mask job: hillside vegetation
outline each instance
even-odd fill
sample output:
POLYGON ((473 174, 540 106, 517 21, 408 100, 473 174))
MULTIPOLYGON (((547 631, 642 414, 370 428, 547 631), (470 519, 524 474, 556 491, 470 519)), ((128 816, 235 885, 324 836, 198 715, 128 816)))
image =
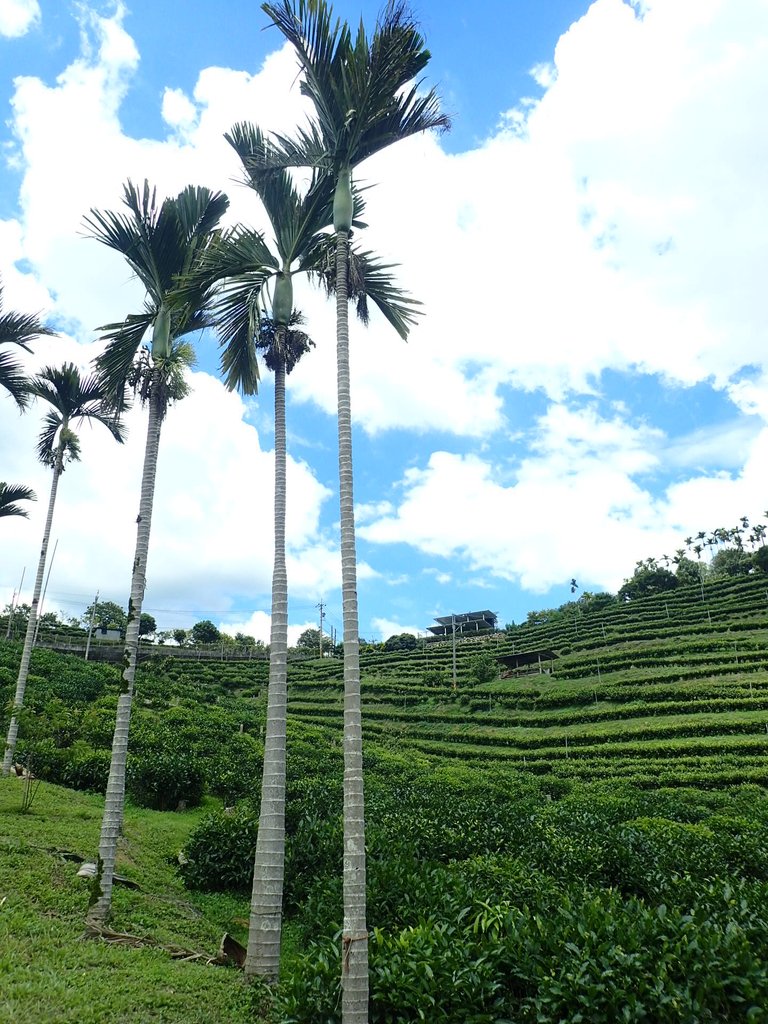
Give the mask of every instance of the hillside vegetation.
MULTIPOLYGON (((363 655, 373 1024, 427 1020, 451 1024, 768 1021, 768 902, 768 595, 764 578, 744 577, 596 607, 580 601, 505 631, 456 643, 457 685, 453 688, 451 642, 426 644, 412 651, 367 650, 363 655), (487 676, 488 657, 541 651, 545 672, 476 681, 487 676)), ((18 756, 46 781, 25 815, 21 779, 0 780, 0 884, 2 948, 21 942, 22 957, 1 959, 0 1019, 31 1022, 37 999, 51 1020, 134 1021, 259 1020, 258 992, 244 993, 236 971, 173 960, 168 949, 78 943, 88 894, 61 850, 94 856, 118 683, 117 669, 36 650, 18 756), (91 1000, 107 1000, 100 1014, 82 1009, 91 1000), (76 988, 50 982, 51 977, 78 978, 76 988)), ((143 886, 142 891, 120 890, 114 929, 214 956, 221 930, 244 939, 258 800, 267 667, 264 662, 190 662, 165 651, 140 668, 129 771, 131 801, 118 871, 143 886)), ((291 662, 286 886, 287 940, 274 1020, 312 1024, 338 1022, 341 831, 341 664, 328 659, 291 662)), ((18 646, 0 646, 0 681, 4 706, 11 695, 18 646)))

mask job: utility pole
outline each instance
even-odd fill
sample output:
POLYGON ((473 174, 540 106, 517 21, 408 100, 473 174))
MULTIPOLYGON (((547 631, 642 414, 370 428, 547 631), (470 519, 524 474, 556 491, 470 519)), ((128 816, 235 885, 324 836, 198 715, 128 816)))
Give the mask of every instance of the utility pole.
POLYGON ((89 622, 89 626, 85 652, 85 660, 88 660, 93 628, 94 620, 96 612, 99 594, 98 589, 93 603, 89 622))
POLYGON ((20 597, 26 570, 24 566, 22 573, 18 591, 14 591, 9 613, 6 635, 6 640, 10 639, 11 629, 17 596, 20 597))
POLYGON ((452 680, 453 690, 457 690, 457 675, 456 652, 456 626, 455 615, 453 612, 451 616, 452 630, 452 680))
POLYGON ((325 614, 325 605, 322 600, 316 606, 319 610, 319 623, 320 659, 323 655, 323 625, 325 614))

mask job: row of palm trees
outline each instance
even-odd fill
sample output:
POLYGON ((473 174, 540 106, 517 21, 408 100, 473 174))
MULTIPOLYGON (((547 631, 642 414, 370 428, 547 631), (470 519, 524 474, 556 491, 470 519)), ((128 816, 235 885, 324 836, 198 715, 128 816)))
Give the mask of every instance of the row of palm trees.
MULTIPOLYGON (((434 91, 423 91, 417 79, 430 58, 423 39, 404 2, 388 1, 369 40, 362 24, 355 35, 334 16, 327 0, 282 0, 261 7, 296 50, 302 70, 301 90, 312 102, 314 114, 294 137, 266 136, 255 126, 238 123, 226 136, 242 162, 245 183, 258 194, 271 224, 273 248, 259 232, 240 226, 223 231, 219 223, 229 204, 224 194, 191 185, 175 197, 160 201, 149 185, 125 185, 122 212, 91 210, 85 224, 90 235, 120 253, 145 287, 144 309, 102 329, 106 347, 95 363, 111 431, 120 440, 119 418, 129 388, 148 406, 148 423, 124 652, 124 665, 100 841, 97 895, 88 913, 88 929, 98 933, 109 918, 116 851, 123 818, 126 758, 161 428, 170 403, 185 396, 184 370, 194 356, 186 338, 203 327, 215 326, 220 341, 222 376, 227 387, 251 395, 258 389, 258 349, 275 375, 275 532, 269 686, 260 821, 255 861, 246 973, 275 981, 279 970, 285 842, 287 583, 285 555, 286 464, 285 378, 312 343, 293 304, 293 278, 302 273, 335 295, 337 320, 337 379, 344 648, 344 917, 342 940, 342 1020, 347 1024, 368 1020, 368 957, 365 888, 365 841, 350 388, 348 304, 352 300, 365 323, 370 299, 404 339, 415 321, 418 304, 395 285, 390 266, 350 243, 353 228, 360 229, 364 202, 353 184, 356 166, 396 141, 425 130, 449 127, 434 91), (309 168, 310 186, 302 193, 294 185, 291 168, 309 168)), ((14 718, 24 698, 16 695, 14 718)))

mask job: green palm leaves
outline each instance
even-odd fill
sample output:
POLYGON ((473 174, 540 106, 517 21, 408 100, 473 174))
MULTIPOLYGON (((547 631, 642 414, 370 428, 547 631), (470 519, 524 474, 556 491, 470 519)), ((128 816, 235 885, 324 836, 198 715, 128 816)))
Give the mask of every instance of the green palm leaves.
POLYGON ((202 278, 195 276, 196 288, 188 290, 182 300, 176 290, 179 277, 190 279, 215 239, 217 226, 229 203, 225 194, 190 185, 175 197, 160 201, 147 181, 139 188, 128 181, 124 187, 123 201, 127 212, 91 211, 85 222, 89 234, 122 255, 146 289, 144 312, 129 315, 123 323, 105 324, 103 338, 110 343, 96 364, 107 383, 119 391, 127 379, 134 359, 150 328, 152 332, 151 348, 153 359, 158 363, 170 357, 174 340, 209 325, 207 309, 210 294, 202 278))
POLYGON ((37 499, 34 491, 22 485, 12 485, 0 481, 0 517, 8 517, 15 516, 28 518, 28 511, 16 503, 22 501, 33 501, 37 499))
POLYGON ((348 26, 334 19, 331 6, 321 0, 284 0, 280 3, 264 3, 261 7, 294 47, 303 69, 302 92, 311 99, 317 120, 299 132, 295 140, 279 137, 280 157, 286 166, 316 166, 337 176, 395 142, 428 129, 446 130, 450 120, 441 110, 436 91, 423 92, 417 79, 431 58, 423 37, 404 3, 392 0, 385 6, 369 43, 362 23, 354 38, 348 26))
POLYGON ((37 444, 37 456, 44 465, 53 466, 60 456, 62 471, 68 461, 79 461, 80 449, 78 438, 70 428, 70 423, 87 421, 98 422, 105 426, 116 440, 122 444, 125 437, 125 431, 117 416, 116 409, 106 396, 103 385, 96 375, 81 376, 79 369, 72 363, 66 363, 60 368, 45 366, 28 384, 28 394, 46 403, 48 407, 43 418, 44 425, 37 444))
MULTIPOLYGON (((43 335, 51 336, 53 332, 42 324, 37 316, 2 311, 3 287, 0 283, 0 345, 14 345, 28 352, 32 352, 29 344, 34 338, 43 335)), ((26 409, 29 398, 27 387, 28 381, 20 364, 9 352, 0 352, 0 384, 13 398, 20 410, 26 409)))

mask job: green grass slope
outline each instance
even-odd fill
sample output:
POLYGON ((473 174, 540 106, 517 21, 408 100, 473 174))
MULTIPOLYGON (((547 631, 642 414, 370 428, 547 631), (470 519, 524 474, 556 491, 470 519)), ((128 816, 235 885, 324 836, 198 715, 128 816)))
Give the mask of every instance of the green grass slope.
MULTIPOLYGON (((174 960, 165 949, 126 946, 81 938, 88 899, 88 882, 76 876, 80 864, 65 857, 66 852, 89 858, 97 847, 103 799, 42 782, 28 813, 21 813, 23 781, 0 778, 0 1020, 6 1024, 112 1024, 158 1022, 169 1024, 237 1024, 255 1020, 238 971, 194 961, 174 960)), ((113 928, 215 957, 223 930, 243 933, 240 922, 247 913, 247 902, 226 896, 187 893, 171 864, 191 829, 197 825, 201 811, 167 814, 129 807, 126 814, 125 835, 118 870, 141 886, 139 890, 115 887, 113 928)))

